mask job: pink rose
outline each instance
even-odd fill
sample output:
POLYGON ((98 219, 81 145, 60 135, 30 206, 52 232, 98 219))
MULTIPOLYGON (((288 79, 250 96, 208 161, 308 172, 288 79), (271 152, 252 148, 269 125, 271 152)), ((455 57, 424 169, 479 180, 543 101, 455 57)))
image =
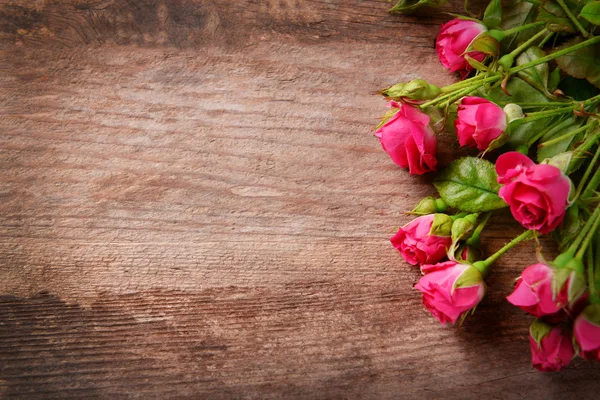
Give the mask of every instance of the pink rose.
MULTIPOLYGON (((453 19, 442 26, 436 41, 436 50, 441 63, 452 72, 459 72, 464 79, 473 68, 467 61, 464 56, 465 51, 476 37, 487 29, 483 24, 469 20, 453 19)), ((481 62, 485 57, 485 53, 474 51, 467 53, 470 57, 481 62)))
POLYGON ((517 283, 514 292, 506 298, 510 303, 522 309, 528 313, 538 318, 559 313, 565 305, 554 298, 552 288, 552 282, 554 278, 554 269, 547 265, 539 263, 528 266, 523 272, 517 283))
POLYGON ((574 323, 574 336, 581 349, 581 356, 587 360, 596 360, 600 361, 600 304, 589 304, 576 319, 574 323))
POLYGON ((533 367, 541 371, 552 372, 561 370, 570 363, 575 353, 570 333, 558 326, 553 326, 545 323, 539 320, 535 320, 530 329, 530 346, 531 350, 533 367))
POLYGON ((485 150, 489 147, 491 142, 501 136, 507 126, 507 117, 503 109, 494 103, 479 97, 465 97, 460 102, 458 106, 458 116, 454 123, 456 128, 458 139, 461 146, 475 147, 481 151, 485 150))
POLYGON ((498 175, 498 182, 505 185, 499 190, 499 196, 509 205, 513 217, 525 228, 538 231, 542 234, 548 233, 556 228, 563 220, 568 203, 568 199, 571 186, 569 178, 562 173, 557 167, 546 164, 536 164, 526 156, 517 152, 508 152, 501 155, 496 162, 496 171, 498 175))
POLYGON ((402 227, 390 240, 393 246, 400 251, 405 260, 409 263, 413 265, 428 263, 436 263, 446 256, 446 252, 452 241, 450 234, 452 223, 452 219, 445 214, 431 214, 416 218, 408 224, 402 227))
POLYGON ((394 162, 401 167, 408 168, 411 174, 423 174, 430 171, 434 171, 437 161, 435 157, 436 151, 436 139, 435 134, 429 125, 430 117, 417 109, 408 105, 395 102, 390 102, 390 106, 399 108, 398 112, 374 133, 380 140, 383 148, 390 156, 394 162))
POLYGON ((439 264, 422 266, 422 270, 425 274, 414 287, 423 293, 423 305, 444 325, 449 322, 453 324, 464 314, 475 307, 484 296, 486 288, 481 273, 473 266, 452 261, 447 261, 439 264))

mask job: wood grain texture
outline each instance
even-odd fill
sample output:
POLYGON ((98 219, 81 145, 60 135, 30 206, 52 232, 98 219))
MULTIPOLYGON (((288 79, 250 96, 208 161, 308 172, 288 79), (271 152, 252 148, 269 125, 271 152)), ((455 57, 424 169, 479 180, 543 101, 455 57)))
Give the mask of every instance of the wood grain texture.
MULTIPOLYGON (((432 43, 442 18, 390 17, 385 12, 388 4, 377 1, 272 0, 235 2, 223 0, 5 1, 0 6, 0 397, 9 399, 84 398, 126 399, 201 398, 493 398, 594 398, 600 387, 599 364, 579 361, 562 374, 540 374, 530 368, 527 332, 531 319, 504 301, 518 272, 535 258, 526 245, 501 260, 488 281, 491 292, 461 329, 443 328, 421 307, 419 294, 411 288, 420 276, 389 246, 388 237, 411 218, 401 214, 433 189, 426 178, 413 178, 393 165, 370 132, 385 103, 373 94, 376 89, 419 76, 441 85, 453 81, 436 60, 432 43)), ((486 250, 492 251, 521 230, 502 214, 485 237, 486 250)), ((455 150, 452 138, 442 137, 441 163, 447 162, 455 150)))

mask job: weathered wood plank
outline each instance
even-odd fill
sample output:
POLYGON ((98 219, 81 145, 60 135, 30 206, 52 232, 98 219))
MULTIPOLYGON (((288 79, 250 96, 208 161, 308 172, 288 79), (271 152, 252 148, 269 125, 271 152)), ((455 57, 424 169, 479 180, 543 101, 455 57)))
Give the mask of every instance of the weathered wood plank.
MULTIPOLYGON (((530 369, 526 335, 530 319, 504 301, 519 270, 535 257, 527 246, 502 260, 489 280, 491 292, 461 330, 442 328, 420 306, 420 297, 412 288, 420 273, 403 263, 387 241, 395 228, 411 219, 401 214, 432 189, 427 179, 410 177, 391 163, 370 133, 384 104, 372 92, 397 81, 421 77, 442 85, 453 79, 437 64, 432 44, 440 20, 386 16, 387 4, 376 1, 123 1, 10 1, 0 4, 0 360, 0 397, 11 398, 459 398, 587 398, 600 389, 598 364, 580 362, 560 375, 542 375, 530 369)), ((486 249, 493 250, 521 230, 505 215, 497 218, 498 229, 487 234, 486 249)), ((451 138, 444 137, 440 149, 443 163, 454 151, 451 138)))

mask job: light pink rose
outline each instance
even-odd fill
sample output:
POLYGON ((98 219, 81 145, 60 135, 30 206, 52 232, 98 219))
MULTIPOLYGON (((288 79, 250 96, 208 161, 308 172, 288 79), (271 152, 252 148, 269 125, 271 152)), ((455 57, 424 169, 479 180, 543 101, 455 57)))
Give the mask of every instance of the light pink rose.
POLYGON ((436 263, 446 256, 446 252, 452 241, 450 235, 450 231, 452 220, 444 214, 431 214, 416 218, 408 224, 402 227, 390 240, 394 247, 399 250, 406 261, 413 265, 428 263, 436 263), (448 220, 448 226, 445 232, 431 232, 434 227, 434 219, 439 215, 439 219, 448 220), (440 233, 445 235, 437 235, 434 233, 440 233))
POLYGON ((419 175, 430 171, 434 171, 437 161, 435 157, 436 153, 436 139, 435 134, 429 125, 430 117, 416 108, 408 105, 395 102, 390 102, 390 106, 399 108, 398 112, 374 133, 379 138, 383 148, 390 156, 394 162, 401 167, 408 168, 410 173, 419 175))
POLYGON ((552 372, 561 370, 568 365, 574 356, 575 352, 573 347, 571 334, 567 331, 558 326, 551 326, 550 330, 541 338, 537 341, 530 330, 530 346, 532 357, 532 363, 533 367, 541 371, 552 372))
POLYGON ((588 360, 596 360, 600 361, 600 304, 589 304, 576 319, 574 323, 574 337, 580 347, 582 357, 588 360))
POLYGON ((479 97, 465 97, 458 103, 458 116, 454 123, 456 128, 458 139, 461 146, 475 147, 481 151, 486 150, 489 146, 491 142, 501 136, 507 126, 507 117, 503 109, 494 103, 479 97))
POLYGON ((542 234, 548 233, 556 228, 563 220, 568 203, 568 199, 571 186, 569 178, 565 175, 556 166, 545 164, 536 164, 526 156, 517 152, 508 152, 501 155, 496 162, 496 171, 498 175, 498 182, 505 185, 499 190, 499 196, 509 205, 513 217, 525 228, 538 231, 542 234))
MULTIPOLYGON (((463 55, 471 43, 478 35, 488 30, 483 24, 469 20, 454 19, 441 26, 439 34, 436 41, 436 50, 441 63, 452 72, 459 72, 464 79, 473 68, 467 61, 463 55)), ((480 62, 484 60, 486 54, 475 51, 467 53, 470 57, 480 62)))
POLYGON ((476 306, 484 296, 486 289, 481 273, 474 267, 467 264, 462 264, 451 260, 433 265, 424 265, 421 269, 425 274, 414 287, 423 293, 423 305, 444 325, 448 322, 454 324, 462 315, 476 306))

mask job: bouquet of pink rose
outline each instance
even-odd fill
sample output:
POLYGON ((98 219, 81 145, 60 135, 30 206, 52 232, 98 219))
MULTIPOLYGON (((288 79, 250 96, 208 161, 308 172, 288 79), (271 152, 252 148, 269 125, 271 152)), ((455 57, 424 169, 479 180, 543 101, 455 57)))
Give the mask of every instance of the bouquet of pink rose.
MULTIPOLYGON (((448 69, 459 74, 463 80, 445 87, 438 87, 420 79, 394 85, 379 92, 388 100, 389 109, 374 133, 394 163, 416 175, 436 171, 436 137, 444 132, 457 136, 459 145, 477 149, 481 154, 456 159, 434 176, 433 182, 440 198, 426 197, 410 212, 419 217, 402 227, 390 241, 409 264, 418 265, 423 275, 415 287, 422 293, 424 306, 443 324, 460 322, 474 309, 487 292, 485 280, 493 263, 503 254, 522 241, 536 238, 539 262, 525 268, 507 300, 536 318, 529 329, 533 366, 541 371, 557 371, 568 365, 576 353, 586 359, 600 360, 600 172, 598 160, 600 156, 600 36, 594 36, 600 21, 600 1, 554 0, 491 0, 480 20, 470 17, 457 17, 442 26, 435 45, 439 60, 448 69), (479 246, 481 233, 493 212, 508 206, 512 215, 526 230, 493 255, 483 259, 479 246), (537 237, 550 233, 557 243, 561 254, 550 262, 543 259, 537 237)), ((412 12, 422 7, 437 7, 445 0, 401 0, 391 11, 412 12)))

